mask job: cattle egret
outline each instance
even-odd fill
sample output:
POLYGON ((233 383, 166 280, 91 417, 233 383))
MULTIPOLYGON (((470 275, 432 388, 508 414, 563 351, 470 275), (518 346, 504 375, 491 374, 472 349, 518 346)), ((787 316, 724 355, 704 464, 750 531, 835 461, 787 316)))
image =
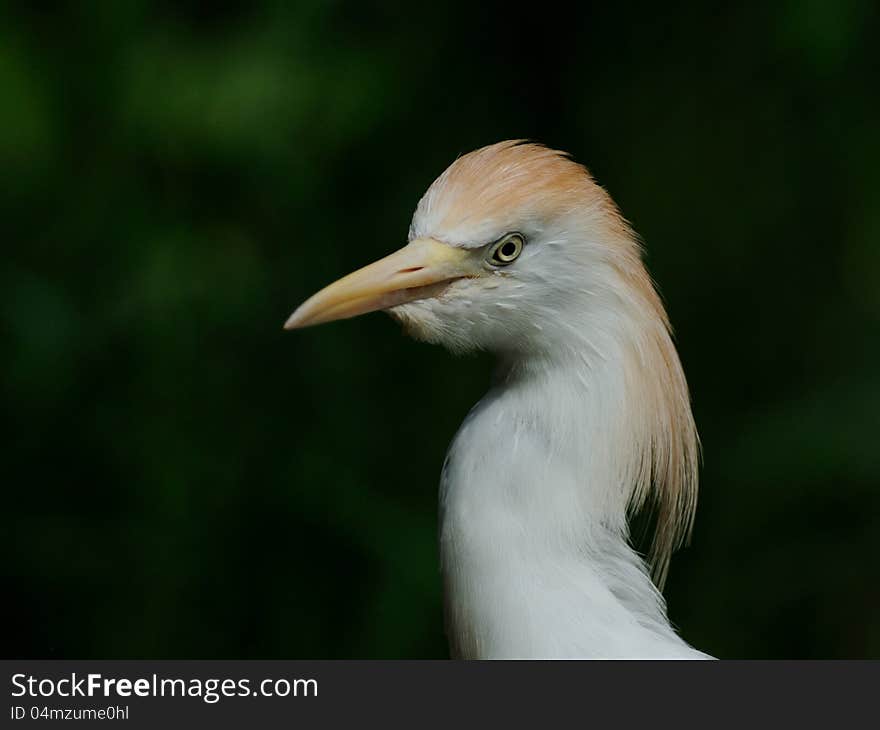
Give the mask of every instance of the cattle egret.
POLYGON ((671 552, 689 536, 696 507, 698 444, 685 377, 671 337, 666 313, 643 264, 639 242, 607 193, 568 155, 531 142, 504 141, 461 156, 435 180, 417 205, 405 247, 325 287, 295 310, 284 327, 294 329, 384 309, 412 335, 455 351, 486 350, 498 355, 492 388, 468 415, 449 448, 440 484, 440 545, 447 631, 452 655, 459 658, 706 658, 677 635, 668 620, 662 590, 671 552), (655 506, 658 524, 647 562, 629 544, 628 515, 645 505, 655 506))

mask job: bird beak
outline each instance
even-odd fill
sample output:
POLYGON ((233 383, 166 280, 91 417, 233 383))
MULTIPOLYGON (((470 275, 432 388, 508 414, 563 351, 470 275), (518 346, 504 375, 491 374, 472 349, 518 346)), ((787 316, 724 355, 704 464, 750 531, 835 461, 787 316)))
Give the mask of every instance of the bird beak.
POLYGON ((414 240, 398 251, 340 279, 321 290, 296 309, 284 325, 284 329, 295 329, 350 317, 437 295, 453 280, 480 274, 478 258, 472 250, 454 247, 428 238, 414 240))

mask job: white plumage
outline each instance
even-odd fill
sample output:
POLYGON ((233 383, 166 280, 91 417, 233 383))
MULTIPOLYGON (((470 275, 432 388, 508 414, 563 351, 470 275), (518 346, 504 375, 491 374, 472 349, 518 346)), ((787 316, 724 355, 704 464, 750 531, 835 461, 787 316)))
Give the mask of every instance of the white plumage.
POLYGON ((662 588, 671 552, 690 531, 696 502, 697 439, 684 376, 669 334, 665 313, 641 261, 639 244, 609 197, 569 156, 534 144, 511 141, 483 148, 458 159, 434 182, 417 206, 405 248, 323 289, 294 312, 286 326, 290 329, 385 308, 413 335, 458 351, 478 348, 497 352, 498 366, 493 387, 468 416, 449 449, 441 480, 441 551, 448 634, 453 656, 468 658, 705 658, 677 636, 667 620, 664 602, 642 559, 628 544, 627 512, 652 501, 658 509, 658 526, 651 558, 655 579, 662 588))

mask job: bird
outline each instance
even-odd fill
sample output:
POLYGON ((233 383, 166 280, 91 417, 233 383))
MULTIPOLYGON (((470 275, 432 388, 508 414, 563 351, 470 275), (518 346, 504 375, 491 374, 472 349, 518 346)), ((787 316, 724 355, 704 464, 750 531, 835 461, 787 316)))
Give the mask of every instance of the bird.
POLYGON ((429 187, 417 204, 404 247, 318 290, 289 316, 284 329, 296 329, 382 310, 401 323, 405 333, 455 352, 488 351, 496 357, 490 389, 468 414, 451 442, 441 471, 439 493, 439 544, 446 632, 452 659, 712 659, 687 643, 669 621, 662 591, 672 552, 690 539, 696 509, 700 450, 688 387, 663 303, 644 264, 643 244, 606 191, 572 155, 529 140, 506 140, 459 156, 429 187), (653 511, 654 536, 647 556, 634 549, 630 534, 632 515, 645 508, 653 511))

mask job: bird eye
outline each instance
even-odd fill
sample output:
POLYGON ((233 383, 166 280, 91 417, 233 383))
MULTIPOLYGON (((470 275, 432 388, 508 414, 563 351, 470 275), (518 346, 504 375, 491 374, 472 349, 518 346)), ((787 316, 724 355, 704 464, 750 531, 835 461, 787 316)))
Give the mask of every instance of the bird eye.
POLYGON ((524 245, 524 239, 522 235, 517 233, 511 233, 506 235, 495 244, 492 248, 490 256, 491 263, 498 265, 506 265, 511 263, 517 259, 521 253, 524 245))

